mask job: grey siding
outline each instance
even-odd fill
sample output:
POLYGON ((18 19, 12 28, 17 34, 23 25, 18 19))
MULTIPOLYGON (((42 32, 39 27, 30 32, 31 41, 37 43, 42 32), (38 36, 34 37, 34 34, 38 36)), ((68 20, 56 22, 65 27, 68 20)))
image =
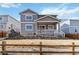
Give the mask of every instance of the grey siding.
POLYGON ((0 18, 2 18, 2 22, 1 20, 0 23, 7 23, 8 21, 8 15, 0 15, 0 18))
POLYGON ((70 20, 70 26, 79 26, 79 20, 70 20))
POLYGON ((34 23, 29 23, 32 24, 33 24, 33 31, 29 31, 25 30, 25 24, 29 24, 27 23, 21 23, 21 35, 25 36, 29 35, 33 35, 35 31, 35 30, 34 26, 35 28, 34 23))
POLYGON ((13 29, 18 32, 20 32, 20 22, 18 21, 14 18, 10 16, 8 16, 8 20, 7 25, 6 27, 7 31, 11 31, 10 30, 13 29), (12 24, 12 28, 11 27, 12 24), (9 29, 9 28, 10 28, 11 29, 9 29))
POLYGON ((8 20, 8 16, 6 15, 0 15, 1 20, 0 21, 0 31, 6 31, 6 27, 8 20))

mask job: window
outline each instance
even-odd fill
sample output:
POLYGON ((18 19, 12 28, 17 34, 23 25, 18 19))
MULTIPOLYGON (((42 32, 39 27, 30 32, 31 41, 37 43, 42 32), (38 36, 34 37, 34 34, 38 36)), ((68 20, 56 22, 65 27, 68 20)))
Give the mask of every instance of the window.
POLYGON ((0 18, 1 21, 3 19, 1 18, 0 18))
POLYGON ((32 16, 26 16, 26 19, 32 19, 32 16))
POLYGON ((25 20, 25 15, 21 15, 21 19, 24 20, 25 20))
POLYGON ((0 29, 4 27, 2 26, 4 25, 0 24, 0 29))
POLYGON ((48 25, 48 29, 54 29, 54 25, 48 25))
POLYGON ((30 31, 33 30, 33 24, 25 24, 25 29, 26 31, 30 31))
POLYGON ((77 32, 77 29, 75 29, 75 32, 77 32))
POLYGON ((10 30, 10 27, 9 28, 10 30))
POLYGON ((32 29, 32 26, 28 25, 27 28, 28 29, 32 29))
POLYGON ((36 15, 33 15, 33 20, 35 20, 37 18, 36 15))
POLYGON ((13 24, 11 24, 11 29, 13 29, 13 24))

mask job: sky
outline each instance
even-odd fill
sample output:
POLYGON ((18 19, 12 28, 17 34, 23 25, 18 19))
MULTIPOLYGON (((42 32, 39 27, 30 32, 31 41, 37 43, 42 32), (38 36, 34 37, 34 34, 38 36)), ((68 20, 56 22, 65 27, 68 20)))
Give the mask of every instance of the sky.
POLYGON ((39 14, 45 14, 58 15, 58 18, 61 19, 79 19, 79 3, 0 3, 0 15, 7 15, 7 14, 14 17, 15 19, 20 20, 20 15, 19 14, 20 12, 25 10, 30 9, 38 13, 39 14))

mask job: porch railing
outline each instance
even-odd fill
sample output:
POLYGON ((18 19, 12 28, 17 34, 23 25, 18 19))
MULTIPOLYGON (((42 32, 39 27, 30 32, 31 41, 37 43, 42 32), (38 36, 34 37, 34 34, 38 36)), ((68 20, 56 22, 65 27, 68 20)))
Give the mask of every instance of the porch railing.
POLYGON ((65 33, 62 31, 55 31, 54 34, 54 36, 59 37, 57 36, 64 37, 65 37, 65 33))
POLYGON ((54 34, 54 31, 56 30, 38 30, 38 34, 54 34))
POLYGON ((43 35, 52 36, 59 37, 57 36, 65 37, 65 33, 63 31, 53 30, 55 29, 51 30, 38 30, 38 35, 43 35))

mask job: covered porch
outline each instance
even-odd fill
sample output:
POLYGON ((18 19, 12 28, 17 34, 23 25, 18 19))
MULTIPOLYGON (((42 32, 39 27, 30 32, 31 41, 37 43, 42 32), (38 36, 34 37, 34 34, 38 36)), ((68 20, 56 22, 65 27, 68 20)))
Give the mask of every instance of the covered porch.
POLYGON ((58 28, 58 23, 56 22, 37 22, 37 34, 42 35, 53 35, 54 37, 54 32, 59 30, 58 29, 57 26, 58 28))
POLYGON ((51 16, 45 16, 41 18, 40 18, 36 21, 35 22, 35 29, 36 35, 41 36, 46 36, 50 37, 50 36, 54 37, 58 37, 56 36, 64 33, 60 31, 60 24, 58 19, 51 16))
POLYGON ((60 30, 59 26, 60 26, 59 22, 47 22, 43 21, 45 22, 36 22, 36 30, 35 30, 37 35, 40 36, 46 36, 51 37, 49 36, 56 37, 56 32, 57 34, 60 30))

